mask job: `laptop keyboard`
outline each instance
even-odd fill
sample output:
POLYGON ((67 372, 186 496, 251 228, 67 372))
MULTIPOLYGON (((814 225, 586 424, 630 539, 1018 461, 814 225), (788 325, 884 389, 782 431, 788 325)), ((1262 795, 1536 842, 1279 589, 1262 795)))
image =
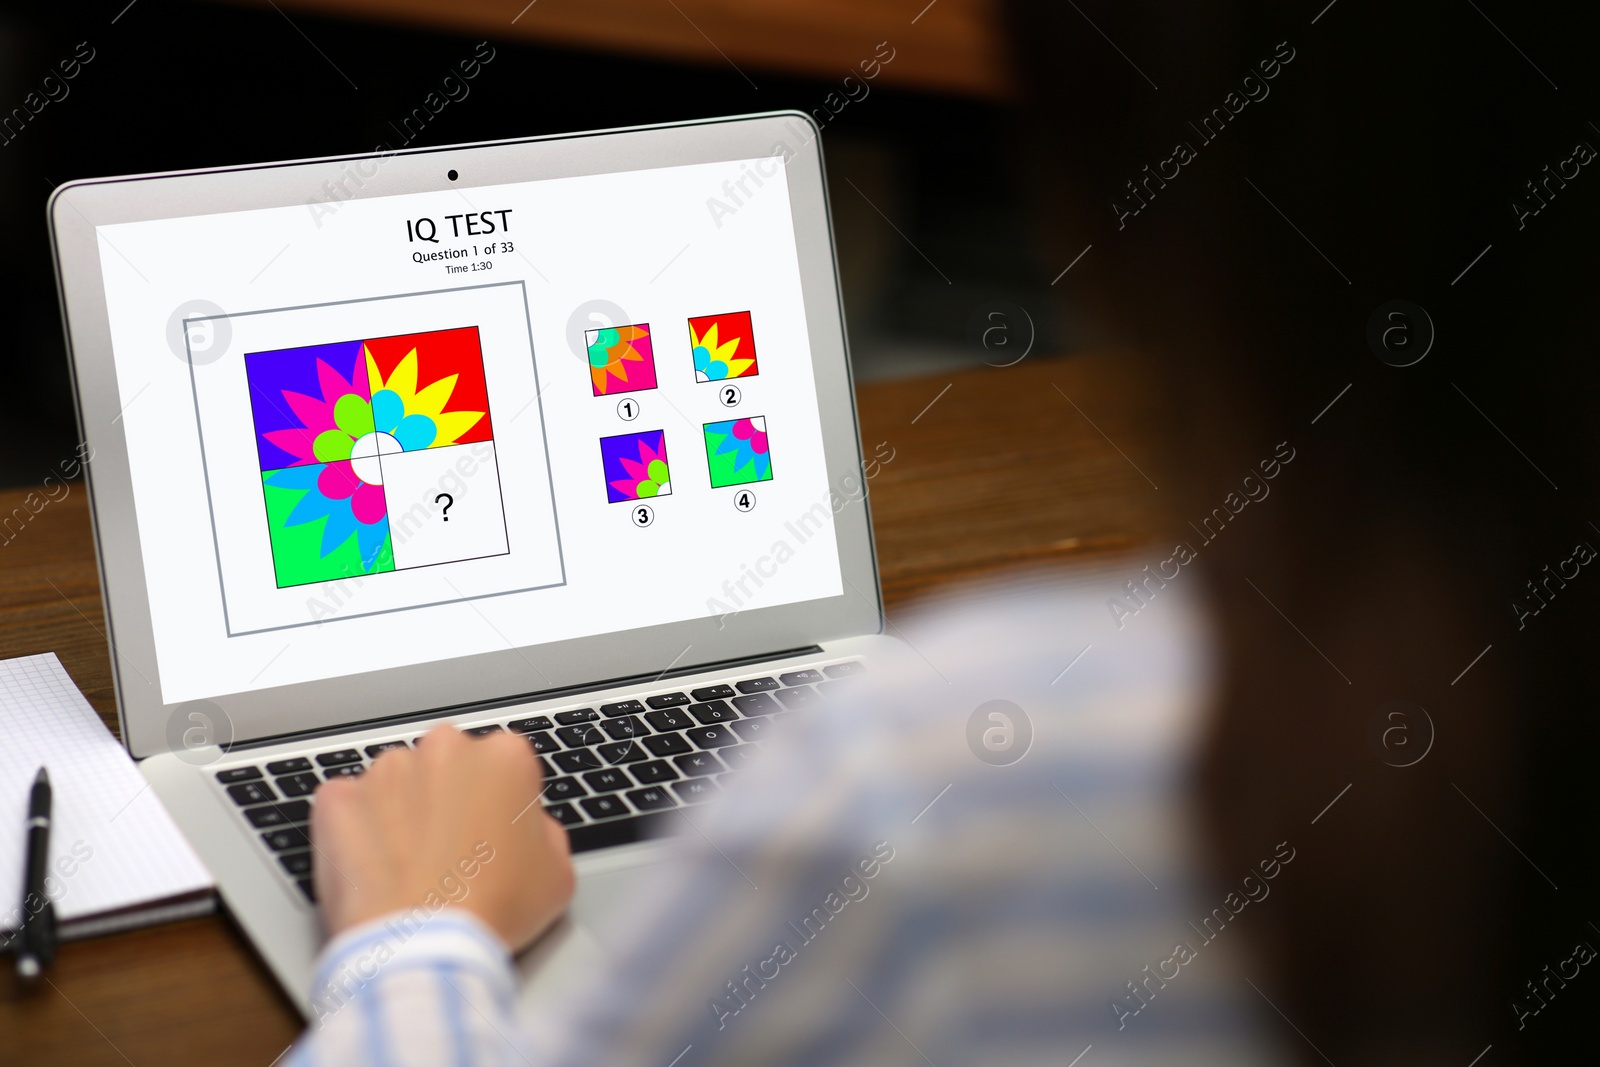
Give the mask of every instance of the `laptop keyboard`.
MULTIPOLYGON (((546 811, 566 827, 574 853, 657 835, 671 811, 710 800, 756 756, 778 716, 811 709, 837 695, 864 666, 859 660, 737 681, 471 726, 464 731, 477 737, 506 730, 524 736, 538 753, 545 780, 542 802, 546 811)), ((325 779, 360 774, 382 751, 414 744, 418 736, 227 768, 214 775, 285 877, 291 879, 308 901, 315 901, 308 823, 315 790, 325 779)))

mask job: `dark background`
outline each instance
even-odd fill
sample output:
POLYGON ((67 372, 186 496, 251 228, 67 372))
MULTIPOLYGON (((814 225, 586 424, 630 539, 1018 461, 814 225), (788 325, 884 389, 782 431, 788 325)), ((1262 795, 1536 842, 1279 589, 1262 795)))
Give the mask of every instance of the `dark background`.
MULTIPOLYGON (((10 236, 0 264, 0 289, 11 308, 13 385, 38 401, 23 406, 0 448, 0 485, 34 484, 74 447, 72 416, 43 208, 52 187, 75 178, 370 151, 378 144, 404 144, 397 127, 482 38, 322 18, 295 9, 292 22, 272 9, 142 0, 111 26, 126 1, 78 6, 16 5, 0 24, 0 101, 12 108, 86 38, 96 51, 62 102, 49 104, 11 143, 0 148, 0 231, 10 236)), ((967 318, 986 299, 1001 297, 1039 308, 1044 345, 1060 345, 1063 332, 1043 299, 1051 274, 1041 262, 1042 235, 1027 222, 1016 111, 984 103, 896 89, 879 80, 828 124, 825 142, 838 226, 853 354, 859 375, 870 379, 980 361, 982 350, 967 338, 967 318), (949 283, 911 248, 843 180, 848 176, 934 263, 949 264, 949 283)), ((413 145, 439 145, 790 108, 810 111, 840 84, 759 71, 756 90, 732 66, 695 66, 538 47, 495 39, 496 57, 468 84, 470 93, 432 118, 413 145)))
POLYGON ((1040 161, 1060 232, 1109 253, 1080 281, 1114 336, 1149 354, 1149 387, 1167 399, 1167 463, 1160 475, 1190 520, 1208 513, 1278 440, 1299 446, 1301 468, 1283 477, 1277 506, 1205 548, 1223 636, 1226 695, 1203 780, 1222 869, 1244 869, 1256 841, 1289 837, 1349 782, 1347 821, 1323 823, 1337 844, 1306 859, 1316 880, 1296 887, 1266 948, 1296 990, 1286 1011, 1334 1063, 1468 1063, 1496 1033, 1487 1062, 1594 1060, 1597 983, 1571 982, 1519 1030, 1511 1005, 1580 941, 1596 945, 1595 654, 1600 589, 1582 572, 1521 629, 1512 606, 1581 542, 1600 547, 1595 502, 1597 383, 1592 315, 1600 186, 1583 170, 1520 230, 1511 203, 1581 140, 1596 149, 1593 16, 1562 5, 1365 2, 1062 5, 1021 0, 1010 7, 1040 161), (1200 157, 1119 231, 1108 201, 1179 138, 1283 40, 1298 54, 1200 157), (1423 306, 1438 332, 1428 358, 1409 368, 1386 365, 1364 339, 1373 312, 1397 297, 1423 306), (1375 760, 1369 735, 1376 712, 1395 699, 1426 708, 1437 735, 1426 760, 1400 769, 1375 760), (1081 32, 1086 13, 1128 56, 1081 32), (1311 422, 1349 384, 1350 390, 1315 427, 1311 422))
MULTIPOLYGON (((1488 1063, 1593 1062, 1600 967, 1591 963, 1519 1031, 1510 1005, 1582 940, 1600 948, 1600 889, 1593 860, 1600 579, 1586 568, 1520 629, 1512 604, 1581 541, 1600 548, 1596 486, 1597 347, 1593 323, 1600 160, 1585 167, 1520 229, 1510 204, 1580 140, 1599 149, 1594 16, 1565 5, 1453 2, 1172 3, 1016 0, 1003 6, 1020 95, 988 104, 879 84, 824 132, 854 354, 860 377, 907 374, 981 360, 969 322, 994 297, 1030 308, 1049 353, 1109 342, 1136 350, 1146 389, 1164 402, 1156 470, 1178 529, 1207 512, 1282 440, 1302 457, 1275 490, 1279 504, 1206 550, 1221 631, 1226 692, 1202 780, 1219 872, 1247 869, 1263 841, 1286 839, 1347 782, 1344 819, 1331 823, 1259 944, 1290 998, 1280 1004, 1335 1064, 1467 1063, 1492 1040, 1488 1063), (1159 159, 1283 40, 1296 51, 1270 89, 1120 229, 1110 202, 1159 159), (1424 306, 1438 335, 1425 361, 1402 369, 1381 361, 1365 339, 1374 310, 1397 298, 1424 306), (1367 740, 1374 710, 1394 699, 1427 707, 1437 735, 1428 759, 1410 768, 1385 766, 1367 740), (848 176, 949 276, 949 283, 842 183, 848 176), (1324 661, 1262 604, 1251 584, 1274 590, 1273 606, 1313 633, 1324 661), (1089 244, 1095 251, 1055 289, 1056 270, 1089 244)), ((43 210, 50 187, 70 178, 369 150, 472 48, 476 38, 334 20, 248 8, 142 0, 113 26, 116 4, 15 9, 0 18, 0 105, 10 108, 85 37, 98 56, 0 156, 0 278, 10 330, 0 484, 33 484, 75 445, 43 210)), ((756 91, 736 71, 494 41, 498 56, 417 142, 439 144, 815 105, 833 84, 760 71, 756 91)))

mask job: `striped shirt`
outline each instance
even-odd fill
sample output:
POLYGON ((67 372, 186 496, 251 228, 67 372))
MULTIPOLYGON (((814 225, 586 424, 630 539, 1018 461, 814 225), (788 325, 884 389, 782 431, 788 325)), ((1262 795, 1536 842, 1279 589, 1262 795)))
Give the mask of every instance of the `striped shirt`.
MULTIPOLYGON (((797 717, 719 804, 682 811, 684 863, 670 864, 647 898, 617 917, 622 950, 584 986, 519 1012, 513 965, 498 941, 468 913, 448 908, 407 935, 381 920, 337 937, 321 954, 316 989, 337 980, 344 990, 295 1048, 288 1063, 690 1067, 694 1065, 984 1065, 1230 1064, 1284 1062, 1285 1028, 1265 1002, 1240 941, 1276 885, 1295 878, 1290 841, 1274 865, 1213 886, 1203 878, 1186 781, 1204 723, 1208 686, 1205 626, 1193 598, 1175 582, 1131 621, 1106 611, 1107 585, 1080 581, 1006 595, 964 593, 905 622, 900 660, 875 665, 855 698, 797 717)), ((1280 842, 1261 842, 1268 861, 1280 842)))

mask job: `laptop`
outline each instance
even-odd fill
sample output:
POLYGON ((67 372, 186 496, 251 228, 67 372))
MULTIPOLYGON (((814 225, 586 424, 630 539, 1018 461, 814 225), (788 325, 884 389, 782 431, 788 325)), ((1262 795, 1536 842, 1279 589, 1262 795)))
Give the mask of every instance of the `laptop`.
POLYGON ((663 838, 738 777, 787 717, 807 715, 886 650, 820 143, 807 115, 777 113, 541 138, 71 182, 54 191, 48 210, 84 451, 123 743, 215 877, 223 900, 296 1005, 313 1017, 309 986, 320 942, 306 823, 320 782, 361 772, 388 747, 410 745, 435 722, 523 735, 544 761, 546 809, 568 829, 580 878, 571 916, 522 965, 539 984, 560 985, 607 944, 608 918, 673 860, 663 838))

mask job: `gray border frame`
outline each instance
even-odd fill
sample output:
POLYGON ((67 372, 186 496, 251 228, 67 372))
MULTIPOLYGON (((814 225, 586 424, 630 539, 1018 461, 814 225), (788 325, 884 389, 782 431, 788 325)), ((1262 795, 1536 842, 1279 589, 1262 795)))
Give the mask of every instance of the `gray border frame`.
MULTIPOLYGON (((542 406, 542 386, 538 378, 537 355, 533 350, 531 316, 525 279, 510 281, 343 300, 206 316, 194 316, 183 319, 185 349, 188 359, 203 472, 218 568, 219 590, 222 602, 225 627, 229 637, 275 632, 303 627, 416 609, 561 587, 567 584, 558 508, 554 490, 547 431, 542 406), (339 615, 336 619, 318 620, 250 630, 233 631, 222 572, 221 558, 200 409, 193 354, 189 347, 188 323, 267 314, 425 296, 518 285, 524 305, 524 317, 535 384, 534 399, 540 419, 541 443, 546 464, 561 581, 473 596, 463 596, 402 607, 339 615)), ((496 456, 496 475, 501 494, 502 523, 504 524, 504 479, 498 471, 498 450, 496 456)), ((507 527, 507 553, 511 552, 507 527)))
MULTIPOLYGON (((81 180, 58 187, 46 206, 81 438, 94 449, 86 475, 123 741, 137 759, 168 749, 164 722, 179 706, 164 699, 159 685, 142 552, 123 433, 114 421, 120 409, 96 226, 312 203, 341 183, 353 199, 771 156, 782 158, 788 184, 830 491, 840 494, 850 478, 865 484, 818 127, 808 115, 790 111, 542 137, 179 172, 81 180), (447 168, 460 172, 454 184, 444 178, 447 168)), ((715 617, 485 653, 451 660, 447 671, 432 663, 217 697, 209 702, 231 721, 237 741, 296 736, 389 717, 438 714, 442 709, 586 688, 719 662, 750 661, 838 639, 884 632, 867 495, 834 513, 842 593, 790 605, 744 611, 725 629, 715 617)))

